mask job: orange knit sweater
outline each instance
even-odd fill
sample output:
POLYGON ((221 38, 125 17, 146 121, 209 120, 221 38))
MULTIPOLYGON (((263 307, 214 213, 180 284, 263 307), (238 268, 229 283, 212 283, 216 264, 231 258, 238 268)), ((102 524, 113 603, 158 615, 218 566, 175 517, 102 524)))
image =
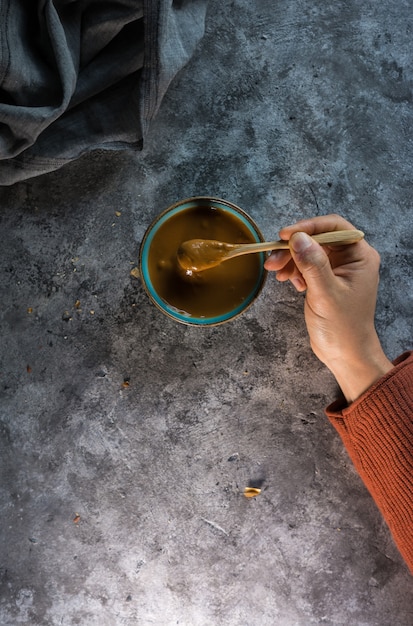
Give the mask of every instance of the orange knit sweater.
POLYGON ((375 501, 388 525, 399 550, 413 575, 413 351, 402 354, 394 363, 395 367, 377 382, 359 398, 348 407, 343 400, 334 402, 326 410, 327 415, 337 430, 356 468, 375 501))

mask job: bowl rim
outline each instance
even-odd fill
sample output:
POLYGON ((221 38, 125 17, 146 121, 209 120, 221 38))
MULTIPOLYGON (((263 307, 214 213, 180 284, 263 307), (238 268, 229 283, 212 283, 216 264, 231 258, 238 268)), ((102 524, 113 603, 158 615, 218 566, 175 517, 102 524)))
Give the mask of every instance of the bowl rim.
MULTIPOLYGON (((237 318, 249 308, 257 298, 263 289, 268 273, 262 265, 260 274, 254 288, 241 304, 226 313, 211 317, 192 317, 180 311, 168 303, 157 294, 152 284, 147 266, 147 258, 152 240, 159 227, 173 215, 181 211, 197 207, 202 203, 207 203, 211 208, 228 209, 243 221, 257 241, 264 241, 264 237, 256 223, 248 213, 232 202, 213 196, 193 196, 177 202, 168 207, 155 217, 147 228, 141 241, 139 252, 139 271, 141 282, 151 302, 168 317, 177 322, 187 325, 201 327, 217 326, 237 318)), ((263 260, 266 253, 259 253, 263 260)))

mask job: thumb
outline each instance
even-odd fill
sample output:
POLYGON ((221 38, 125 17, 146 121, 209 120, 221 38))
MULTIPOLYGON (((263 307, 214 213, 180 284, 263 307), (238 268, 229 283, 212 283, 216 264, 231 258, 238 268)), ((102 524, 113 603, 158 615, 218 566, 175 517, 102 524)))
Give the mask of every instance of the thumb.
POLYGON ((297 232, 292 235, 289 242, 291 255, 298 269, 302 275, 307 285, 307 288, 314 292, 321 290, 324 291, 332 287, 335 276, 331 267, 329 259, 322 247, 307 234, 303 232, 297 232))

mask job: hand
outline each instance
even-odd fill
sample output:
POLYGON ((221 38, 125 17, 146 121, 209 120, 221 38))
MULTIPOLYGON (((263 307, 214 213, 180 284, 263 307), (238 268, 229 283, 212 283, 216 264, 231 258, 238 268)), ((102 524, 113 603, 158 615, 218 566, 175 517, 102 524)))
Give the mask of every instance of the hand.
POLYGON ((339 215, 329 215, 305 220, 284 228, 279 233, 282 239, 289 241, 290 250, 273 252, 265 263, 266 270, 277 271, 276 278, 280 281, 290 280, 299 292, 306 291, 305 306, 305 318, 312 348, 317 357, 328 367, 335 377, 347 401, 352 402, 393 367, 383 351, 375 329, 374 319, 377 295, 380 255, 364 240, 345 246, 321 246, 308 236, 323 232, 355 228, 339 215))

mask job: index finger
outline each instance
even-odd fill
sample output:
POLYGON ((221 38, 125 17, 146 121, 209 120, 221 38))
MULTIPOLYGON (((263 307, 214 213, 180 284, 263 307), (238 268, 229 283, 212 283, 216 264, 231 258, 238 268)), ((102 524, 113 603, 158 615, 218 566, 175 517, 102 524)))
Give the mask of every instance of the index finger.
POLYGON ((355 228, 351 223, 341 216, 336 214, 328 214, 330 215, 320 216, 302 220, 295 224, 284 227, 279 231, 280 238, 288 241, 294 232, 304 232, 310 235, 318 234, 319 233, 340 230, 354 229, 355 228))

